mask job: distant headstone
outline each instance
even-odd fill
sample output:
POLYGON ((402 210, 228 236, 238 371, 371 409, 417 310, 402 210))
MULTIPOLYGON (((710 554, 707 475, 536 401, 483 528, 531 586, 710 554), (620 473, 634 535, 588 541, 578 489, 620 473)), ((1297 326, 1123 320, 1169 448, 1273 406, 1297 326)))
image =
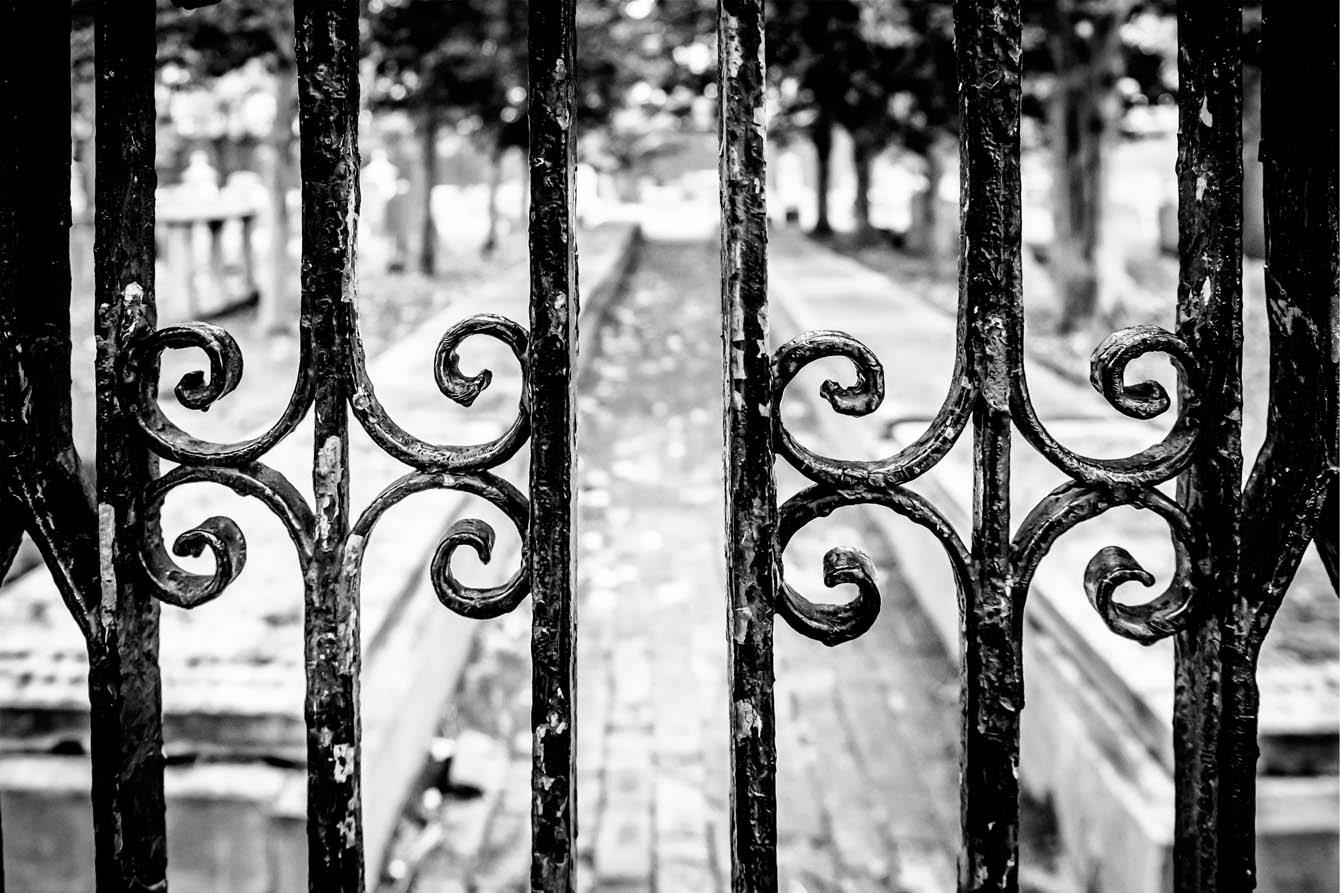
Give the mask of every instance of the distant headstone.
POLYGON ((207 153, 202 150, 196 150, 191 153, 187 166, 182 172, 180 189, 184 193, 183 198, 189 196, 193 198, 211 197, 218 195, 218 172, 210 162, 207 153))

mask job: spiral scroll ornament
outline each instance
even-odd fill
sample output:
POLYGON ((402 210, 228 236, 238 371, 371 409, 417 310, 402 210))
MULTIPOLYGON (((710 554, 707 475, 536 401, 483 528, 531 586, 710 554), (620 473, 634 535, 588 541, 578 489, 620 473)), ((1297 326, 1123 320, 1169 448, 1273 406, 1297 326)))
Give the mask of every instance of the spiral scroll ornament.
MULTIPOLYGON (((170 491, 191 483, 215 483, 264 503, 281 521, 294 544, 304 572, 312 558, 317 519, 302 495, 280 472, 257 461, 298 427, 314 403, 315 383, 311 333, 305 328, 300 343, 299 370, 293 392, 280 418, 259 436, 235 443, 215 443, 196 438, 167 417, 158 403, 161 356, 168 350, 196 349, 204 354, 205 368, 184 374, 173 391, 182 408, 205 412, 237 388, 244 370, 243 355, 234 337, 216 325, 197 323, 154 329, 139 304, 127 316, 123 385, 139 429, 151 452, 180 465, 153 481, 137 501, 136 514, 141 531, 141 565, 157 599, 177 607, 192 608, 216 599, 241 573, 246 563, 246 538, 234 519, 213 515, 176 538, 170 552, 163 539, 159 512, 170 491), (211 573, 186 572, 171 557, 200 557, 208 552, 215 563, 211 573)), ((463 519, 449 527, 429 565, 433 586, 443 604, 465 617, 495 617, 514 609, 529 593, 526 539, 529 510, 527 499, 511 484, 487 472, 515 455, 529 437, 529 417, 525 401, 527 334, 519 324, 500 316, 480 314, 456 323, 442 335, 433 361, 434 376, 439 392, 462 406, 470 406, 494 379, 490 369, 469 376, 461 369, 459 349, 470 336, 490 336, 506 345, 521 366, 524 396, 507 431, 489 443, 463 446, 430 443, 412 435, 394 421, 379 402, 367 374, 364 352, 354 317, 346 363, 350 410, 382 450, 415 469, 379 493, 351 528, 343 544, 343 572, 355 592, 367 537, 384 513, 407 496, 430 489, 445 489, 481 497, 503 511, 522 537, 521 566, 503 585, 481 589, 465 585, 452 573, 451 558, 460 547, 471 548, 486 564, 492 557, 495 531, 479 519, 463 519)))

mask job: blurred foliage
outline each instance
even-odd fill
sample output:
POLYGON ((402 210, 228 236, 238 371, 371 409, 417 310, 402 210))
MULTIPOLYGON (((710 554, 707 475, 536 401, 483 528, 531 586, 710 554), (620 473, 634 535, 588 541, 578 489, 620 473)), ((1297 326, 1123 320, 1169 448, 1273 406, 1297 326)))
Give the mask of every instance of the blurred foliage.
MULTIPOLYGON (((849 132, 858 171, 890 145, 933 160, 938 139, 956 137, 957 94, 951 0, 766 0, 770 127, 780 142, 803 134, 814 140, 824 167, 834 126, 849 132)), ((429 144, 441 126, 470 137, 489 155, 526 144, 526 4, 512 0, 361 0, 365 97, 373 112, 403 111, 429 144)), ((608 169, 628 169, 675 147, 674 133, 715 129, 717 0, 577 0, 578 40, 576 89, 584 158, 608 169)), ((1084 120, 1101 143, 1132 108, 1167 106, 1176 98, 1176 22, 1174 0, 1024 0, 1024 114, 1034 120, 1025 138, 1050 142, 1056 153, 1085 158, 1097 183, 1103 150, 1066 145, 1065 134, 1076 128, 1048 125, 1058 120, 1084 120)), ((257 69, 274 74, 275 106, 286 115, 293 105, 279 95, 293 79, 293 7, 287 0, 230 0, 198 9, 182 9, 169 0, 159 0, 159 61, 164 85, 171 90, 208 88, 233 71, 257 69)), ((88 103, 77 85, 91 81, 93 0, 75 0, 74 73, 77 103, 88 103)), ((1253 62, 1258 3, 1248 3, 1244 58, 1253 62)), ((1071 182, 1060 187, 1087 196, 1094 187, 1071 182)))
POLYGON ((857 139, 882 149, 895 139, 913 151, 923 152, 933 131, 954 129, 955 79, 951 6, 946 2, 878 2, 874 0, 835 0, 831 2, 802 4, 774 0, 769 7, 767 53, 771 78, 778 93, 777 122, 782 130, 805 127, 821 116, 839 123, 857 139))

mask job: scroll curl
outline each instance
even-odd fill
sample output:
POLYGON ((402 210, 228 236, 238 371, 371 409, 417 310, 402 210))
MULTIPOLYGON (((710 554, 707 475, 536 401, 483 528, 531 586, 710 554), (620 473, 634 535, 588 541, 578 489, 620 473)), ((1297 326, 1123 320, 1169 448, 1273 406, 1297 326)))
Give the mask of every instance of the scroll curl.
POLYGON ((1204 390, 1205 371, 1187 341, 1159 327, 1145 325, 1122 329, 1108 336, 1092 353, 1090 379, 1094 387, 1117 411, 1136 419, 1149 420, 1167 411, 1172 403, 1165 389, 1155 380, 1126 384, 1124 378, 1128 365, 1138 357, 1152 353, 1165 353, 1181 373, 1189 397, 1179 405, 1177 419, 1162 441, 1130 456, 1108 459, 1084 456, 1060 444, 1041 422, 1032 403, 1022 365, 1011 380, 1010 407, 1020 432, 1036 450, 1069 476, 1084 483, 1113 486, 1149 486, 1169 480, 1185 469, 1194 456, 1202 429, 1198 420, 1199 401, 1197 395, 1204 390))
POLYGON ((243 355, 232 335, 220 327, 205 323, 192 323, 151 330, 132 340, 125 378, 132 390, 136 421, 154 454, 178 463, 218 467, 240 467, 256 461, 295 429, 305 416, 313 400, 314 378, 307 336, 301 338, 297 381, 282 415, 266 432, 248 440, 232 443, 216 443, 197 438, 177 426, 163 413, 158 401, 161 354, 170 349, 200 349, 208 359, 209 373, 196 369, 183 375, 173 391, 179 403, 189 410, 204 411, 238 387, 244 368, 243 355))
POLYGON ((841 460, 818 454, 800 444, 781 420, 781 404, 787 387, 802 368, 820 359, 841 357, 850 361, 856 372, 856 382, 848 387, 830 379, 821 386, 820 395, 840 414, 859 417, 873 413, 883 401, 885 390, 884 369, 875 355, 864 344, 842 331, 820 330, 800 335, 780 347, 774 357, 773 415, 776 451, 810 480, 836 488, 883 488, 897 486, 923 474, 946 454, 968 423, 975 390, 964 373, 961 348, 946 398, 923 435, 890 457, 876 460, 841 460))
POLYGON ((1128 604, 1115 601, 1115 592, 1124 582, 1137 581, 1152 587, 1154 579, 1126 550, 1118 546, 1106 546, 1089 561, 1083 578, 1087 598, 1110 630, 1124 637, 1147 645, 1187 628, 1195 609, 1195 593, 1200 587, 1191 586, 1191 576, 1206 555, 1203 537, 1179 503, 1151 487, 1109 487, 1070 481, 1054 490, 1033 509, 1021 525, 1012 545, 1012 562, 1017 610, 1021 610, 1038 564, 1060 536, 1077 525, 1121 505, 1150 510, 1168 523, 1176 558, 1174 577, 1166 591, 1143 604, 1128 604))
POLYGON ((452 490, 483 498, 505 514, 520 534, 522 554, 519 568, 505 583, 494 587, 474 588, 461 583, 452 572, 451 559, 456 549, 464 546, 473 549, 483 563, 491 561, 495 537, 493 528, 479 519, 463 519, 453 524, 437 547, 430 565, 431 581, 438 599, 446 606, 462 616, 479 619, 498 617, 511 611, 529 595, 527 527, 530 507, 525 497, 507 481, 487 473, 468 474, 417 471, 404 475, 380 493, 353 524, 345 543, 342 564, 344 577, 351 592, 356 592, 367 538, 386 511, 409 495, 427 490, 452 490))
POLYGON ((155 596, 165 603, 189 609, 216 599, 241 572, 246 562, 246 540, 237 524, 225 516, 212 516, 176 538, 171 552, 180 557, 199 557, 208 549, 214 561, 213 573, 197 574, 183 570, 170 558, 162 538, 159 511, 169 492, 189 483, 206 482, 223 485, 239 495, 258 498, 281 520, 296 548, 301 568, 305 571, 312 555, 313 514, 300 493, 282 474, 257 462, 243 467, 180 466, 150 482, 135 504, 135 513, 139 521, 140 561, 155 596))
MULTIPOLYGON (((780 585, 776 610, 798 633, 831 646, 857 638, 872 626, 880 611, 881 598, 870 558, 860 551, 838 546, 826 552, 824 582, 830 588, 845 583, 854 583, 859 591, 856 598, 845 604, 826 604, 810 601, 786 582, 779 567, 780 585)), ((961 607, 964 592, 973 580, 970 558, 960 539, 942 515, 924 497, 904 488, 834 488, 818 485, 800 491, 785 502, 779 510, 779 557, 797 531, 815 519, 826 517, 838 508, 871 504, 884 506, 928 530, 938 540, 949 559, 954 574, 961 607)))
POLYGON ((378 399, 367 373, 363 348, 356 330, 351 340, 350 360, 352 377, 350 405, 355 416, 373 441, 391 456, 415 469, 425 472, 479 472, 498 466, 516 454, 529 435, 529 415, 525 400, 527 372, 526 355, 528 339, 525 329, 516 322, 498 315, 478 314, 458 322, 446 331, 439 342, 434 361, 435 379, 440 392, 458 404, 468 407, 492 382, 493 372, 486 369, 473 376, 465 375, 460 367, 458 349, 467 338, 477 335, 490 336, 508 346, 520 365, 522 380, 522 395, 515 420, 499 438, 484 444, 463 446, 432 444, 409 433, 391 418, 378 399))

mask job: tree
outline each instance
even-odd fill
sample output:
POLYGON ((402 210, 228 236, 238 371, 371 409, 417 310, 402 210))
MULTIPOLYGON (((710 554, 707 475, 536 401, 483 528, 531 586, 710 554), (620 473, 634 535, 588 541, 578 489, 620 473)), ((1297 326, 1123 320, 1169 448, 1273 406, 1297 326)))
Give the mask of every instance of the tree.
POLYGON ((954 78, 951 9, 941 2, 877 2, 873 0, 836 0, 820 4, 773 4, 769 21, 769 62, 782 96, 790 98, 782 106, 783 118, 808 129, 816 151, 816 198, 818 211, 815 234, 831 233, 827 207, 833 125, 840 125, 851 135, 857 183, 854 213, 860 231, 870 230, 870 186, 873 160, 895 140, 928 157, 937 133, 952 128, 954 78), (796 89, 785 89, 789 80, 796 89))
POLYGON ((1131 12, 1134 0, 1044 0, 1025 7, 1031 27, 1026 30, 1025 67, 1031 61, 1051 74, 1046 110, 1053 162, 1052 207, 1055 231, 1048 259, 1054 285, 1061 297, 1060 332, 1074 332, 1095 316, 1102 302, 1100 291, 1104 278, 1100 272, 1107 156, 1119 110, 1116 85, 1123 72, 1121 28, 1131 12))
MULTIPOLYGON (((420 140, 423 185, 419 215, 421 234, 418 268, 427 275, 434 273, 437 236, 431 213, 431 193, 437 179, 437 143, 444 125, 473 134, 495 169, 489 180, 496 187, 496 166, 507 145, 525 145, 525 7, 502 0, 460 0, 447 4, 431 0, 380 0, 369 5, 368 49, 375 74, 368 102, 375 109, 401 109, 413 119, 420 140)), ((495 209, 491 187, 489 228, 482 250, 491 251, 496 243, 495 209)))
POLYGON ((938 258, 942 242, 937 237, 940 228, 938 188, 943 175, 944 144, 955 142, 958 134, 957 77, 952 7, 945 2, 916 2, 907 7, 907 27, 919 37, 899 93, 894 95, 893 113, 899 124, 899 143, 923 159, 928 185, 915 202, 907 243, 910 250, 938 258))
MULTIPOLYGON (((431 274, 436 240, 429 205, 431 188, 436 179, 436 143, 442 127, 451 126, 470 135, 489 160, 489 225, 482 249, 490 253, 497 245, 496 193, 502 155, 509 149, 527 147, 527 13, 525 4, 500 0, 380 0, 370 5, 368 37, 375 77, 369 101, 373 108, 407 110, 417 123, 425 167, 422 217, 423 236, 419 264, 422 271, 431 274)), ((583 0, 577 9, 578 45, 576 80, 579 89, 577 125, 583 132, 605 124, 645 58, 634 45, 653 27, 653 22, 635 28, 617 4, 583 0)))
POLYGON ((831 235, 828 201, 830 183, 832 135, 853 70, 861 66, 852 64, 853 55, 860 52, 861 42, 859 35, 860 8, 855 0, 834 0, 828 3, 789 3, 776 0, 767 7, 767 30, 765 46, 769 73, 774 83, 784 85, 779 94, 786 100, 779 110, 782 118, 809 132, 816 153, 816 222, 812 233, 818 236, 831 235), (785 81, 790 81, 795 89, 786 89, 785 81))
MULTIPOLYGON (((880 0, 858 0, 859 18, 855 36, 845 60, 850 82, 839 103, 838 122, 851 134, 857 180, 855 215, 859 234, 868 234, 871 230, 869 197, 872 161, 895 141, 923 156, 935 180, 939 162, 933 148, 939 133, 953 128, 955 70, 952 43, 952 9, 936 2, 891 3, 880 0)), ((922 225, 934 225, 933 182, 922 225)))

